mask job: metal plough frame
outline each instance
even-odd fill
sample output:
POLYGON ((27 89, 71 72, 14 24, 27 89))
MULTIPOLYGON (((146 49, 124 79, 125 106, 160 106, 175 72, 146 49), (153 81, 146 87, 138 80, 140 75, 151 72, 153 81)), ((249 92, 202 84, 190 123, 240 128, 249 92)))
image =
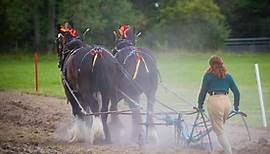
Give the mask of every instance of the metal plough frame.
MULTIPOLYGON (((175 144, 179 144, 181 140, 182 141, 187 145, 201 141, 205 136, 207 136, 209 144, 210 149, 213 150, 212 141, 210 135, 211 130, 212 132, 212 127, 209 119, 206 113, 205 112, 201 112, 195 107, 193 108, 197 111, 192 112, 180 113, 177 114, 173 112, 161 113, 163 112, 152 113, 155 115, 165 115, 163 114, 170 115, 177 115, 177 118, 172 120, 173 119, 165 119, 157 118, 158 120, 162 120, 165 122, 146 123, 148 122, 140 123, 138 124, 148 126, 151 125, 159 125, 170 126, 170 125, 174 126, 174 136, 175 144), (192 126, 190 133, 185 122, 183 118, 183 115, 195 115, 193 114, 197 114, 192 126), (198 132, 197 130, 198 128, 202 129, 198 132)), ((229 115, 228 120, 237 115, 240 116, 246 128, 249 140, 251 140, 250 132, 245 118, 248 116, 245 113, 241 112, 231 112, 229 115)), ((128 112, 124 112, 120 114, 128 115, 132 114, 128 112)), ((147 113, 140 113, 143 115, 147 115, 147 113)))

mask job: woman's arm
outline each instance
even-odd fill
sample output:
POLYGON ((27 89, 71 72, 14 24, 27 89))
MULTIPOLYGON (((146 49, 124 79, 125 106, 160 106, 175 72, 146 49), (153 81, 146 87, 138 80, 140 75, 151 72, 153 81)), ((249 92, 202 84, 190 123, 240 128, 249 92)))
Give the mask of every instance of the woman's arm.
POLYGON ((202 84, 198 98, 198 108, 201 109, 203 108, 204 101, 208 90, 208 85, 210 80, 210 76, 207 74, 205 74, 202 81, 202 84))
POLYGON ((240 92, 232 77, 230 75, 230 88, 232 91, 234 95, 234 108, 237 112, 239 109, 240 96, 240 92))

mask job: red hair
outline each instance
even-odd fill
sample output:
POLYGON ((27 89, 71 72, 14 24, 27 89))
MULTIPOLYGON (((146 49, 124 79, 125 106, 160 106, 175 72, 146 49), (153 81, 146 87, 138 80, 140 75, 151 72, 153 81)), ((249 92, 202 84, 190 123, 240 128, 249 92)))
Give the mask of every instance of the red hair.
POLYGON ((215 56, 211 56, 209 60, 209 65, 210 65, 206 72, 207 73, 212 73, 216 76, 221 79, 226 77, 224 76, 227 74, 227 70, 223 63, 223 59, 221 57, 217 56, 213 55, 215 56))

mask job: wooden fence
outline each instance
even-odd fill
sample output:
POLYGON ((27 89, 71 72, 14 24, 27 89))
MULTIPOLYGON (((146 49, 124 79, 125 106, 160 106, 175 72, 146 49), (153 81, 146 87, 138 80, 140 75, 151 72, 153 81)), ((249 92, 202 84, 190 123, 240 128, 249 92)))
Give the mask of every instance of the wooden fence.
POLYGON ((261 52, 270 51, 270 38, 268 37, 263 37, 259 38, 234 38, 226 39, 225 42, 225 50, 238 52, 245 51, 252 51, 261 52))

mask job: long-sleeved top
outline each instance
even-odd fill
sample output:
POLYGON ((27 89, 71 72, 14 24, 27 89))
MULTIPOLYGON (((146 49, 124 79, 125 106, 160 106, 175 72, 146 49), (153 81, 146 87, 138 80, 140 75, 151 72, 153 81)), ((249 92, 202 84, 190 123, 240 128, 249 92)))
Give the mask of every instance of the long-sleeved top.
POLYGON ((226 77, 221 79, 216 76, 212 73, 206 73, 203 78, 202 85, 199 95, 198 99, 198 103, 199 107, 202 107, 204 103, 205 98, 207 93, 213 92, 229 92, 229 90, 230 88, 234 95, 234 109, 238 110, 239 109, 240 93, 231 75, 230 74, 226 74, 225 76, 226 77))

